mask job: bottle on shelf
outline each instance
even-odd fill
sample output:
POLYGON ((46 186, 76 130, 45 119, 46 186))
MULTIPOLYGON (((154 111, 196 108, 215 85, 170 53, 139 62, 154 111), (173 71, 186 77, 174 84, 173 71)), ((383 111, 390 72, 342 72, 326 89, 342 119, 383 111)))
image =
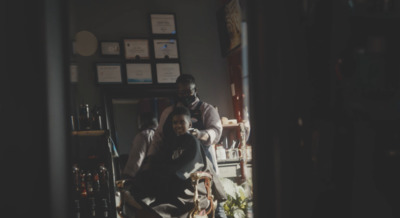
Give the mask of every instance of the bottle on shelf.
POLYGON ((93 197, 94 196, 93 183, 93 177, 91 172, 89 170, 86 175, 86 186, 87 194, 89 197, 93 197))
POLYGON ((104 163, 99 163, 99 178, 101 190, 100 188, 100 194, 103 196, 108 196, 109 186, 109 173, 107 168, 106 168, 104 163))
POLYGON ((100 192, 101 188, 100 180, 98 172, 93 172, 93 191, 95 196, 98 196, 100 192))
POLYGON ((100 208, 101 212, 100 213, 102 214, 98 214, 104 218, 108 218, 109 217, 109 213, 108 202, 106 198, 102 198, 101 201, 100 208))
POLYGON ((74 200, 74 203, 73 208, 74 206, 73 210, 74 208, 73 215, 74 213, 74 218, 81 218, 81 212, 80 201, 81 200, 78 199, 74 200))
POLYGON ((90 109, 89 104, 82 104, 80 105, 79 116, 79 130, 90 130, 91 128, 91 113, 90 109))
POLYGON ((77 130, 76 124, 75 117, 74 115, 70 115, 70 123, 71 127, 70 125, 71 131, 73 131, 77 130))
POLYGON ((72 170, 73 178, 73 195, 74 199, 79 199, 80 191, 80 171, 78 165, 79 164, 73 164, 72 170))
POLYGON ((86 182, 86 174, 84 170, 81 170, 80 175, 80 198, 82 199, 86 199, 87 195, 86 182))
POLYGON ((216 144, 216 156, 218 160, 226 160, 226 151, 222 144, 218 144, 217 146, 216 144))
POLYGON ((90 197, 89 199, 88 197, 88 203, 89 213, 89 217, 96 217, 96 199, 94 197, 90 197))
POLYGON ((102 116, 102 112, 100 107, 96 105, 95 105, 92 110, 92 128, 97 130, 101 130, 103 129, 102 116))

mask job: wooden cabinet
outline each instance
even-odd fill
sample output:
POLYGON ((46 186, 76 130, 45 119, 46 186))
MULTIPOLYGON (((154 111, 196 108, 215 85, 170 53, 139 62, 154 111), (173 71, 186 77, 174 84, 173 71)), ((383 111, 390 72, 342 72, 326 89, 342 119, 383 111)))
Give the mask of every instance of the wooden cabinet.
POLYGON ((74 213, 79 214, 81 218, 92 217, 94 213, 96 217, 102 217, 106 212, 110 218, 117 217, 116 208, 116 204, 117 196, 115 182, 119 175, 118 156, 113 142, 107 130, 89 130, 87 131, 72 131, 71 136, 71 140, 72 176, 73 181, 72 183, 73 209, 74 213))

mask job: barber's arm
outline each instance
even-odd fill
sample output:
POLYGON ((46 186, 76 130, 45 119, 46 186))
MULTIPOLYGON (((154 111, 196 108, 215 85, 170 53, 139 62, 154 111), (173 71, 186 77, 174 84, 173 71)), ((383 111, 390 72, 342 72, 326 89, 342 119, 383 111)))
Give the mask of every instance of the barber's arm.
POLYGON ((204 107, 203 116, 203 122, 205 126, 206 130, 199 130, 195 129, 193 132, 193 136, 194 135, 203 142, 203 144, 208 146, 217 143, 220 139, 223 130, 221 121, 218 112, 212 105, 208 105, 205 109, 204 107))

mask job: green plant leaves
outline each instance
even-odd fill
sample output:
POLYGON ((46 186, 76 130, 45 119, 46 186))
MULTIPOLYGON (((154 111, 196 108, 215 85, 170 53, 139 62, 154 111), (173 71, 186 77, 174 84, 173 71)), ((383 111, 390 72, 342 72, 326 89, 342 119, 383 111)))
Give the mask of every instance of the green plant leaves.
POLYGON ((228 198, 224 205, 224 209, 226 214, 228 218, 245 218, 246 216, 248 205, 248 198, 252 196, 248 196, 252 193, 248 191, 245 191, 248 189, 247 184, 238 185, 231 180, 226 178, 221 178, 221 182, 224 188, 228 198))

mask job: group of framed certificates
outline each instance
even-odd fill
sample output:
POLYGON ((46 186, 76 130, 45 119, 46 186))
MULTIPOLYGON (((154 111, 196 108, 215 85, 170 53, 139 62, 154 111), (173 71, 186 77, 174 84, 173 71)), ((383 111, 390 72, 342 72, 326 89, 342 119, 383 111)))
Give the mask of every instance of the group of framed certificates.
POLYGON ((172 62, 170 63, 126 63, 123 65, 120 63, 97 63, 96 65, 97 79, 98 83, 102 84, 115 83, 123 83, 124 78, 122 72, 125 71, 126 73, 126 80, 128 84, 150 84, 154 83, 153 78, 153 71, 155 71, 157 76, 157 83, 175 83, 176 79, 180 74, 180 64, 172 62))
MULTIPOLYGON (((151 60, 150 50, 150 46, 149 39, 137 38, 128 38, 123 40, 124 52, 124 56, 126 60, 151 60)), ((154 59, 177 59, 179 58, 178 54, 178 50, 177 39, 170 38, 166 39, 157 38, 152 40, 152 45, 154 53, 154 59)), ((117 47, 117 44, 113 44, 112 47, 117 47)), ((104 44, 111 43, 113 42, 104 42, 104 44)), ((103 56, 108 54, 102 52, 103 56)), ((107 49, 103 50, 107 52, 107 49)))
MULTIPOLYGON (((145 38, 127 38, 123 40, 123 46, 124 56, 126 60, 151 60, 150 40, 145 38)), ((177 39, 171 38, 164 39, 162 38, 152 38, 152 45, 154 52, 154 58, 159 60, 178 59, 179 57, 178 52, 178 48, 177 39)), ((114 42, 106 41, 101 42, 101 55, 112 55, 119 56, 121 55, 120 42, 114 42)))
POLYGON ((119 83, 123 83, 124 79, 129 84, 154 84, 153 75, 157 76, 157 83, 174 83, 176 79, 180 74, 180 70, 178 46, 178 42, 176 36, 175 14, 171 13, 152 13, 150 16, 150 22, 152 37, 147 38, 141 37, 122 38, 122 42, 118 41, 100 41, 100 51, 102 56, 124 57, 125 63, 96 63, 97 79, 98 84, 119 83), (126 72, 123 77, 123 71, 126 72))

